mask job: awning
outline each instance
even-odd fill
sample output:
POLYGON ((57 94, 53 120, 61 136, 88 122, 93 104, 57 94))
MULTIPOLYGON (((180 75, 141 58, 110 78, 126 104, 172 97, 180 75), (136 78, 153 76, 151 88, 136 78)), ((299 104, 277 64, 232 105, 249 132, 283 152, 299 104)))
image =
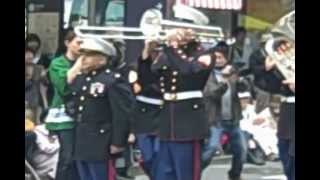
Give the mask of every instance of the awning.
POLYGON ((222 10, 241 10, 243 6, 243 0, 177 0, 177 3, 179 3, 193 7, 198 8, 219 9, 222 10))
POLYGON ((242 24, 246 29, 255 30, 266 30, 264 29, 268 28, 272 26, 272 24, 268 22, 254 17, 248 16, 244 16, 242 23, 242 24))

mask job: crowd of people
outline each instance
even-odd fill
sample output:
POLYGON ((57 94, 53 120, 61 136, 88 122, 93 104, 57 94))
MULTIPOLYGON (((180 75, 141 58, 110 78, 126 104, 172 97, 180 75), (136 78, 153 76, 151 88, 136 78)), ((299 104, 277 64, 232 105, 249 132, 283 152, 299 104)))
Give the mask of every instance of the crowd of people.
MULTIPOLYGON (((46 58, 41 52, 41 40, 36 34, 29 34, 26 40, 25 56, 26 158, 43 179, 54 180, 112 180, 118 174, 114 160, 122 156, 129 150, 129 144, 135 144, 142 154, 141 166, 147 176, 153 180, 200 180, 201 173, 216 155, 223 153, 232 153, 232 165, 228 175, 231 180, 240 180, 244 164, 249 161, 259 164, 254 157, 264 161, 272 161, 281 160, 288 180, 294 180, 294 80, 283 81, 276 68, 275 61, 264 54, 262 39, 261 46, 255 49, 249 47, 246 38, 246 30, 238 27, 233 34, 237 43, 230 45, 223 41, 211 48, 204 48, 194 37, 194 32, 186 29, 173 29, 168 35, 166 47, 160 46, 157 41, 146 40, 144 48, 134 67, 120 61, 121 52, 118 44, 94 38, 78 38, 71 27, 64 31, 65 53, 52 59, 46 58), (261 151, 261 156, 257 157, 256 151, 261 151), (227 137, 227 143, 223 141, 223 137, 227 137)), ((192 19, 194 23, 200 22, 192 19)))

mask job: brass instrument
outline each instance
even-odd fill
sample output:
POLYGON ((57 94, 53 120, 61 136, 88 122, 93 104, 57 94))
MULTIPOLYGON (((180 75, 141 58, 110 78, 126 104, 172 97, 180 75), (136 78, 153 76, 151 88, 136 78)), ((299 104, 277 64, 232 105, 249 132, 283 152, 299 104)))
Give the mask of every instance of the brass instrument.
POLYGON ((194 30, 196 36, 200 42, 216 42, 223 39, 224 35, 221 27, 211 26, 196 25, 191 23, 179 22, 172 21, 163 19, 161 11, 157 9, 148 9, 143 15, 140 22, 140 27, 115 27, 109 26, 105 27, 97 26, 79 26, 75 27, 75 33, 80 37, 89 37, 107 39, 118 39, 135 40, 139 40, 152 39, 160 41, 166 41, 167 34, 168 30, 178 28, 185 28, 194 30))
POLYGON ((285 79, 295 79, 295 11, 292 11, 280 19, 276 24, 271 30, 272 37, 268 39, 265 45, 265 50, 270 57, 276 61, 276 66, 281 73, 285 79))

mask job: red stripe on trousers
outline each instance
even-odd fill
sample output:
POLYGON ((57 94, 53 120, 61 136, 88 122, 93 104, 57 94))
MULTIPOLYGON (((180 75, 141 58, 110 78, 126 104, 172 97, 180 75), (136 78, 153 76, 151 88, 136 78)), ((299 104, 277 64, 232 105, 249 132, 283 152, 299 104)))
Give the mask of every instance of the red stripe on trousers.
POLYGON ((114 160, 108 160, 107 168, 107 172, 108 180, 116 180, 116 173, 115 164, 114 160))
POLYGON ((200 171, 201 173, 200 167, 201 169, 200 164, 200 145, 199 141, 194 141, 193 158, 193 180, 200 180, 200 171))

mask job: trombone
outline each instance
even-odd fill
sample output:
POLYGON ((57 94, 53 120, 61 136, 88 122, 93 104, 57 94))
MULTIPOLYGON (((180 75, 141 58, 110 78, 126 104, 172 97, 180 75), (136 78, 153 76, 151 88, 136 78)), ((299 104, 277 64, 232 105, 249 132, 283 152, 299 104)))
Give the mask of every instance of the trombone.
POLYGON ((143 15, 140 21, 140 27, 119 27, 109 26, 105 27, 97 26, 75 26, 75 33, 80 37, 87 37, 107 39, 116 39, 135 40, 139 40, 152 39, 160 41, 166 41, 167 37, 167 33, 170 29, 179 28, 185 28, 194 30, 196 38, 198 36, 199 41, 208 43, 212 42, 216 42, 224 39, 224 35, 221 27, 213 26, 209 26, 197 25, 189 23, 181 22, 177 22, 163 19, 161 11, 157 9, 148 9, 143 15))

